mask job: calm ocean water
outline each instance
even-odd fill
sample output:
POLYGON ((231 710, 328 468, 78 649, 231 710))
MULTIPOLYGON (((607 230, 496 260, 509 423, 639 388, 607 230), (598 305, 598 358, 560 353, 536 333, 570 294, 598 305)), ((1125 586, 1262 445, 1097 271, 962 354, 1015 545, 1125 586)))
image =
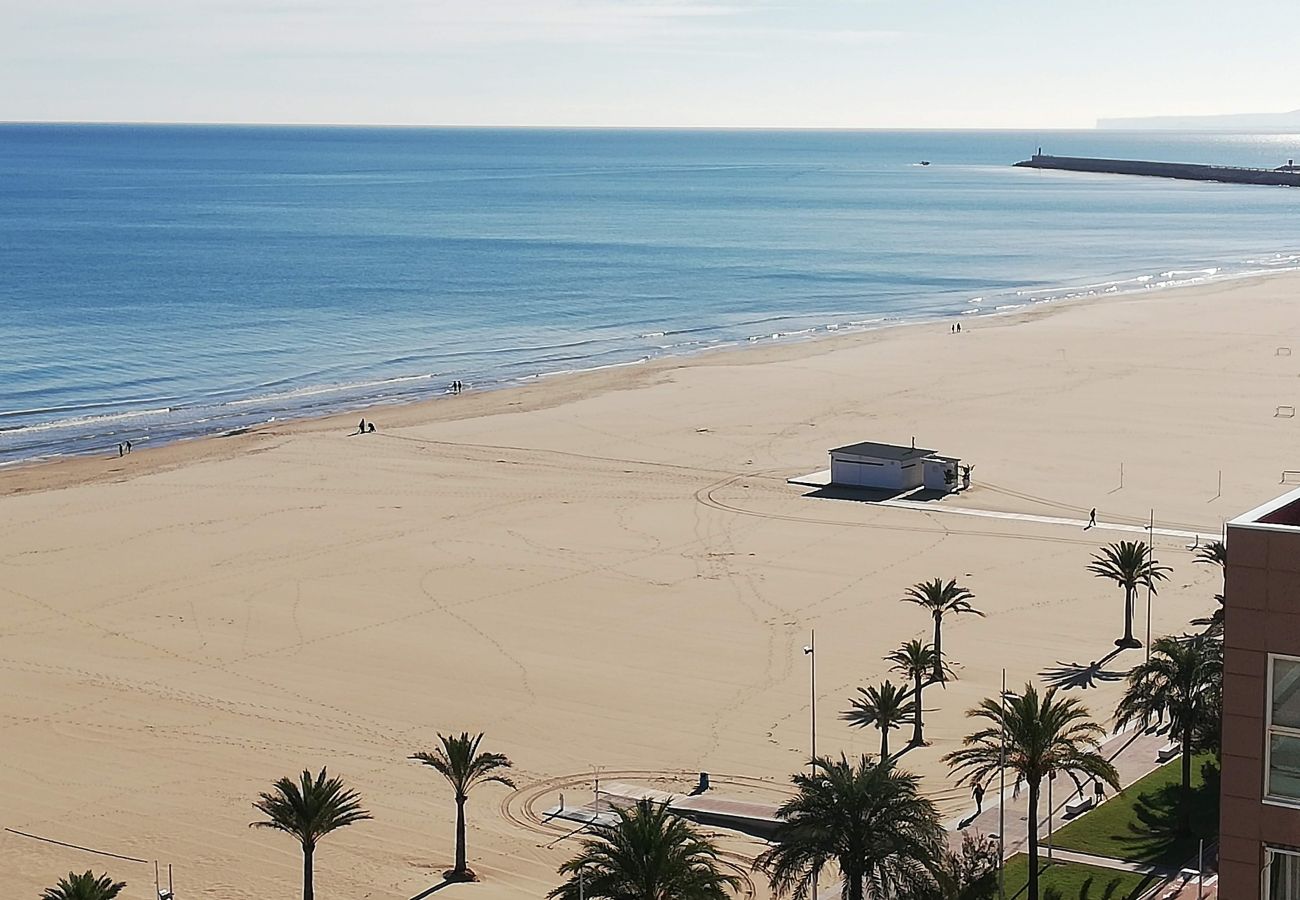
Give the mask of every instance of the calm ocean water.
POLYGON ((453 378, 486 388, 546 374, 926 317, 978 315, 1031 302, 1300 266, 1300 191, 1009 169, 1041 144, 1046 152, 1271 166, 1300 155, 1300 136, 1149 135, 1109 132, 985 133, 580 131, 0 125, 0 463, 229 431, 268 420, 441 394, 453 378))

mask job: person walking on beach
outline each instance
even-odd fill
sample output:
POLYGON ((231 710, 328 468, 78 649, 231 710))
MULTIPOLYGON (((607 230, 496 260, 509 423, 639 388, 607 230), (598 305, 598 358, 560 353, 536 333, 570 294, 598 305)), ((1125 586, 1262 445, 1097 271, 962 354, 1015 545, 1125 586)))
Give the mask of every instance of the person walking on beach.
POLYGON ((1084 527, 1084 531, 1088 530, 1096 525, 1096 515, 1097 511, 1096 508, 1092 508, 1089 515, 1088 523, 1084 527))
POLYGON ((132 443, 128 439, 125 443, 125 452, 129 455, 132 451, 132 443))
POLYGON ((358 428, 356 434, 364 434, 366 431, 366 422, 364 418, 362 418, 359 423, 358 428))
POLYGON ((118 443, 118 453, 120 459, 123 456, 125 451, 123 443, 118 443))
POLYGON ((978 782, 972 787, 972 794, 976 804, 975 816, 982 814, 982 803, 986 789, 978 782))

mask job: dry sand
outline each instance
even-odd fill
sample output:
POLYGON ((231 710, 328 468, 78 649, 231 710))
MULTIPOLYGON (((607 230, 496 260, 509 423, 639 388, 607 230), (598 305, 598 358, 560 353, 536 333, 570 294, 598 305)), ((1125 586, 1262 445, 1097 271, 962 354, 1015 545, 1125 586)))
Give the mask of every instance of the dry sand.
MULTIPOLYGON (((1300 402, 1300 355, 1276 355, 1278 346, 1300 345, 1299 279, 1282 276, 1053 307, 967 323, 958 337, 940 323, 548 380, 518 389, 373 411, 379 434, 347 437, 357 414, 133 454, 17 470, 0 475, 0 698, 2 826, 177 867, 179 896, 245 900, 296 895, 301 862, 291 839, 249 827, 252 799, 276 777, 325 764, 360 790, 376 819, 326 838, 318 854, 318 893, 323 898, 409 898, 431 885, 451 860, 453 803, 434 772, 406 760, 443 730, 486 730, 486 746, 515 760, 519 794, 489 784, 470 799, 470 859, 486 881, 442 894, 534 899, 556 884, 555 868, 573 849, 530 820, 564 786, 570 804, 590 799, 593 766, 623 780, 709 770, 720 794, 771 800, 808 752, 808 629, 818 630, 818 749, 828 753, 873 751, 879 738, 838 721, 854 688, 886 676, 881 657, 905 639, 930 635, 927 616, 897 599, 908 584, 936 575, 961 579, 988 617, 951 620, 944 640, 961 680, 926 694, 930 746, 903 757, 951 815, 966 807, 939 760, 967 729, 961 713, 995 689, 1004 665, 1013 684, 1109 653, 1121 625, 1121 593, 1084 571, 1096 545, 1131 534, 813 499, 784 479, 825 466, 826 448, 859 440, 916 441, 975 463, 975 488, 938 504, 1082 518, 1095 505, 1103 522, 1143 522, 1154 506, 1158 525, 1217 534, 1224 519, 1278 493, 1281 470, 1300 467, 1300 419, 1275 417, 1275 406, 1300 402)), ((1 833, 0 880, 10 896, 31 896, 68 869, 105 868, 132 885, 124 898, 149 896, 153 868, 1 833)), ((1177 631, 1211 609, 1219 575, 1193 563, 1180 538, 1156 541, 1174 576, 1155 602, 1154 632, 1177 631)), ((1079 694, 1107 719, 1120 686, 1106 679, 1079 694)), ((1115 672, 1141 659, 1130 650, 1107 666, 1115 672)))

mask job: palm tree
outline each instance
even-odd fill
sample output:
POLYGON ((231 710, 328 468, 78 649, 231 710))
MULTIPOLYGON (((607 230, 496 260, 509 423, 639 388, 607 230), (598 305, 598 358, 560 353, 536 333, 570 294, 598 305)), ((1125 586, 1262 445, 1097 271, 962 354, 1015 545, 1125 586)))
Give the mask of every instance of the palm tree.
POLYGON ((1112 581, 1125 590, 1125 632, 1123 638, 1115 642, 1121 648, 1140 647, 1141 643, 1132 636, 1132 624, 1136 591, 1139 586, 1147 587, 1152 593, 1156 593, 1155 582, 1167 579, 1170 568, 1158 564, 1152 557, 1152 549, 1143 541, 1122 541, 1104 546, 1098 553, 1094 554, 1086 569, 1095 575, 1112 581))
POLYGON ((614 900, 723 900, 742 883, 736 876, 721 872, 718 850, 691 825, 668 810, 668 805, 643 798, 630 808, 616 807, 617 823, 591 825, 593 837, 584 839, 579 854, 562 865, 558 871, 570 879, 549 893, 547 897, 571 900, 586 897, 614 900))
POLYGON ((1180 742, 1182 762, 1181 798, 1178 819, 1179 835, 1190 833, 1191 783, 1191 758, 1207 734, 1217 728, 1222 709, 1221 700, 1223 666, 1222 647, 1217 641, 1198 636, 1187 640, 1164 637, 1153 642, 1149 659, 1129 672, 1127 689, 1116 709, 1116 720, 1119 728, 1136 721, 1145 729, 1158 722, 1169 721, 1170 735, 1180 742))
POLYGON ((841 714, 841 719, 859 727, 875 727, 881 731, 881 748, 880 757, 883 761, 889 759, 888 739, 889 731, 900 727, 903 722, 919 717, 919 706, 906 690, 886 680, 881 685, 857 689, 861 696, 850 700, 851 708, 841 714))
POLYGON ((471 790, 476 784, 494 782, 514 789, 514 782, 504 774, 495 774, 498 769, 512 768, 512 762, 503 754, 477 752, 484 733, 472 738, 468 732, 463 732, 458 736, 438 735, 441 746, 432 753, 422 752, 414 754, 410 758, 433 768, 445 777, 453 789, 457 809, 455 866, 444 874, 451 881, 473 881, 477 878, 466 863, 466 838, 465 805, 471 790))
POLYGON ((913 886, 899 895, 899 900, 994 900, 998 894, 998 873, 1000 854, 997 840, 988 836, 975 837, 967 831, 963 836, 960 850, 945 849, 932 865, 928 878, 921 879, 913 886))
POLYGON ((46 889, 42 896, 42 900, 113 900, 126 886, 125 882, 113 882, 107 874, 96 876, 89 870, 82 874, 71 872, 54 886, 46 889))
POLYGON ((791 778, 799 793, 777 811, 779 821, 772 838, 772 847, 759 856, 755 864, 769 872, 771 888, 778 897, 793 893, 793 900, 805 900, 812 879, 825 864, 836 863, 843 880, 842 900, 892 897, 924 877, 945 846, 945 832, 934 804, 919 792, 919 777, 898 769, 888 760, 877 761, 864 755, 854 764, 842 755, 838 762, 822 756, 813 760, 814 773, 798 773, 791 778))
POLYGON ((906 642, 892 653, 885 657, 886 661, 893 663, 891 670, 899 673, 912 680, 912 694, 915 704, 913 719, 914 730, 911 742, 913 746, 923 746, 922 695, 925 678, 931 674, 937 661, 945 677, 953 674, 951 670, 935 651, 933 645, 915 639, 906 642))
POLYGON ((1200 633, 1209 639, 1222 640, 1224 632, 1225 611, 1223 594, 1216 594, 1215 599, 1219 606, 1208 616, 1192 619, 1190 624, 1204 626, 1204 630, 1200 633))
POLYGON ((316 845, 323 836, 338 829, 373 817, 361 807, 359 794, 346 788, 340 778, 328 778, 324 766, 314 780, 309 770, 303 770, 298 783, 287 777, 279 779, 274 783, 272 792, 260 794, 253 806, 265 815, 267 819, 250 823, 250 827, 270 828, 284 832, 299 840, 303 856, 303 900, 314 900, 313 859, 316 845))
POLYGON ((1040 787, 1043 780, 1056 772, 1064 772, 1077 781, 1079 776, 1103 781, 1119 790, 1116 769, 1098 752, 1104 732, 1078 700, 1073 698, 1057 699, 1054 687, 1040 697, 1035 685, 1027 684, 1021 694, 998 699, 988 698, 966 713, 968 717, 986 720, 988 724, 965 738, 961 749, 948 754, 944 759, 959 775, 958 783, 983 783, 999 771, 1003 764, 1016 776, 1016 783, 1025 782, 1028 788, 1029 846, 1029 900, 1038 900, 1038 815, 1040 787))
MULTIPOLYGON (((1206 564, 1218 565, 1226 582, 1226 569, 1227 555, 1226 544, 1222 541, 1216 540, 1197 548, 1194 562, 1206 564)), ((1209 616, 1192 620, 1192 624, 1205 626, 1204 635, 1216 638, 1222 638, 1224 624, 1224 593, 1215 593, 1215 599, 1219 606, 1209 616)))
POLYGON ((1197 548, 1195 555, 1195 562, 1200 563, 1217 565, 1222 570, 1226 570, 1227 555, 1226 544, 1220 540, 1214 540, 1197 548))
POLYGON ((970 613, 983 617, 984 613, 973 607, 970 601, 974 599, 973 593, 952 579, 945 583, 940 577, 929 581, 921 582, 909 587, 901 601, 914 603, 930 611, 934 621, 934 649, 936 654, 931 678, 932 682, 943 682, 941 630, 944 616, 950 613, 954 615, 970 613))

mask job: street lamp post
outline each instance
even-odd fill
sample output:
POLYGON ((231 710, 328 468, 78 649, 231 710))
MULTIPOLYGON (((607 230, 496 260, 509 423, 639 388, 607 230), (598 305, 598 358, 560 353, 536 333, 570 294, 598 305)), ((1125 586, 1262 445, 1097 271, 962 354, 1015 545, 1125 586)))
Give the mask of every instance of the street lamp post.
MULTIPOLYGON (((1146 646, 1145 654, 1147 663, 1150 661, 1151 631, 1152 598, 1153 590, 1153 582, 1150 572, 1148 572, 1147 583, 1147 589, 1146 646)), ((1154 541, 1153 537, 1154 525, 1154 510, 1152 509, 1150 515, 1148 530, 1148 568, 1153 564, 1153 555, 1154 541)))
POLYGON ((1004 868, 1005 852, 1005 786, 1006 740, 1005 720, 1006 706, 1006 671, 1003 667, 1002 674, 1002 688, 1000 696, 1001 741, 1000 760, 999 829, 998 839, 999 847, 998 877, 999 881, 999 900, 1005 900, 1005 872, 1004 868))
MULTIPOLYGON (((810 769, 813 778, 817 777, 816 758, 816 682, 815 629, 811 629, 810 634, 810 643, 802 649, 809 658, 810 666, 810 727, 811 749, 810 769)), ((817 900, 818 890, 818 871, 814 869, 811 879, 811 900, 817 900)))
POLYGON ((1048 857, 1049 863, 1053 858, 1052 838, 1053 824, 1053 806, 1052 793, 1053 783, 1057 774, 1054 770, 1048 773, 1048 816, 1047 843, 1048 857))

